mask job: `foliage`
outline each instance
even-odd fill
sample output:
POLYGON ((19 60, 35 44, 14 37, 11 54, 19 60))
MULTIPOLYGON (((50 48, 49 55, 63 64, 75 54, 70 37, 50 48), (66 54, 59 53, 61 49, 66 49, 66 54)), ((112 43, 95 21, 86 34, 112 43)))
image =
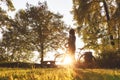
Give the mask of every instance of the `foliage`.
POLYGON ((18 69, 4 68, 0 68, 0 79, 3 80, 119 80, 120 78, 120 70, 100 69, 72 69, 68 68, 66 69, 67 68, 63 69, 57 68, 52 69, 54 68, 44 69, 18 69))
POLYGON ((20 10, 19 13, 16 14, 16 20, 22 25, 28 29, 30 28, 30 34, 26 35, 29 36, 33 35, 32 36, 31 39, 28 40, 32 40, 28 43, 31 43, 35 47, 38 52, 39 50, 39 52, 41 56, 41 62, 43 61, 43 57, 45 53, 51 50, 58 49, 60 47, 64 44, 65 38, 66 33, 64 32, 65 28, 66 28, 64 24, 61 20, 62 16, 59 14, 54 14, 53 12, 49 11, 47 6, 46 2, 42 3, 39 2, 38 6, 34 6, 27 4, 27 9, 25 10, 20 10))
POLYGON ((0 0, 0 3, 6 5, 8 10, 12 10, 11 11, 15 10, 15 9, 11 0, 0 0))
POLYGON ((115 0, 73 0, 73 10, 72 12, 74 16, 74 20, 76 21, 78 27, 77 28, 79 34, 82 38, 85 44, 86 49, 87 48, 93 49, 97 52, 96 53, 104 52, 103 51, 109 48, 110 49, 118 50, 117 49, 119 48, 119 30, 120 32, 119 25, 119 17, 118 17, 120 13, 120 8, 119 4, 120 4, 119 0, 113 1, 115 0), (113 38, 109 37, 112 36, 113 38))
POLYGON ((31 54, 33 50, 34 51, 38 51, 40 53, 41 61, 42 63, 43 59, 43 58, 46 52, 58 49, 59 48, 64 44, 66 37, 66 26, 62 20, 61 21, 62 16, 59 14, 55 14, 48 9, 47 4, 46 2, 41 3, 40 1, 37 6, 34 6, 30 4, 27 4, 27 9, 24 10, 22 9, 17 12, 15 16, 15 19, 11 20, 10 27, 9 26, 5 32, 4 31, 3 38, 3 42, 1 44, 1 49, 8 54, 9 54, 13 62, 14 61, 25 61, 30 59, 33 55, 31 54))
POLYGON ((12 0, 0 0, 0 5, 1 3, 0 8, 0 27, 1 29, 3 25, 8 25, 10 21, 10 19, 8 15, 7 16, 7 11, 10 10, 11 11, 15 10, 15 9, 11 1, 12 0), (2 7, 3 4, 6 5, 6 6, 8 10, 4 9, 3 5, 2 7))
MULTIPOLYGON (((7 11, 12 11, 16 9, 14 7, 11 0, 0 0, 0 34, 3 34, 5 31, 5 27, 9 27, 11 22, 12 21, 10 17, 8 16, 7 11), (3 4, 4 6, 5 7, 2 6, 3 4), (6 8, 7 6, 7 10, 6 8)), ((10 57, 6 54, 4 54, 5 52, 5 48, 1 47, 2 46, 1 42, 2 40, 0 37, 0 61, 8 61, 8 57, 10 57)))
POLYGON ((108 52, 104 52, 100 54, 98 58, 96 58, 96 62, 97 61, 99 66, 102 68, 120 68, 120 62, 119 64, 120 60, 120 52, 116 52, 106 51, 108 52))

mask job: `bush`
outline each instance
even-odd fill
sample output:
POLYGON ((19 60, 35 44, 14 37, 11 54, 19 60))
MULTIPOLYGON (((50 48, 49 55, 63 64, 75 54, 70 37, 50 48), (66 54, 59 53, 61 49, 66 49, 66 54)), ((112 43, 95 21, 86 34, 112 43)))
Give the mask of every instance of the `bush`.
POLYGON ((113 52, 107 51, 109 52, 104 52, 100 54, 98 58, 96 59, 98 64, 101 68, 120 68, 120 52, 113 52))
POLYGON ((31 63, 19 62, 1 62, 0 65, 0 67, 13 68, 30 68, 37 67, 41 67, 41 65, 39 64, 31 63))

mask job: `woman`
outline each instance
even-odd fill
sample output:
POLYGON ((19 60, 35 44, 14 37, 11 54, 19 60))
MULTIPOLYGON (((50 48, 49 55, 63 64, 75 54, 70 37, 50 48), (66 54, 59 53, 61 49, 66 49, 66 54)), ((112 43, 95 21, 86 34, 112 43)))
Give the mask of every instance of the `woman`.
POLYGON ((69 33, 68 46, 68 52, 72 57, 73 61, 75 61, 75 52, 76 48, 75 41, 76 43, 75 30, 74 29, 70 29, 69 33))

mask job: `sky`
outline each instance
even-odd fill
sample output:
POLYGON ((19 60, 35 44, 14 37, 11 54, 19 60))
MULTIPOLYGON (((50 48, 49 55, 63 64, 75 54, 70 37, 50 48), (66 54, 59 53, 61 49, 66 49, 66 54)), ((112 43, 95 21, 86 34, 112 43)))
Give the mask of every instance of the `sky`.
POLYGON ((18 10, 22 8, 26 8, 26 2, 30 3, 31 4, 37 5, 39 1, 42 2, 47 1, 48 9, 53 12, 56 13, 61 13, 59 14, 63 15, 63 20, 65 23, 66 24, 69 26, 74 27, 75 27, 73 24, 73 16, 70 12, 72 9, 72 0, 12 0, 14 5, 17 11, 18 10))

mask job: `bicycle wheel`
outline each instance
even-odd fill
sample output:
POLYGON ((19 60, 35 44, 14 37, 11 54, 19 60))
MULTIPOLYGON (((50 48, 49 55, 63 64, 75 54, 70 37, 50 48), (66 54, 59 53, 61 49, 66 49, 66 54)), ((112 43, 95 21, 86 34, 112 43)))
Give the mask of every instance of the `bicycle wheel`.
POLYGON ((56 64, 62 64, 64 62, 65 56, 64 54, 58 54, 60 55, 56 55, 54 60, 56 64))

